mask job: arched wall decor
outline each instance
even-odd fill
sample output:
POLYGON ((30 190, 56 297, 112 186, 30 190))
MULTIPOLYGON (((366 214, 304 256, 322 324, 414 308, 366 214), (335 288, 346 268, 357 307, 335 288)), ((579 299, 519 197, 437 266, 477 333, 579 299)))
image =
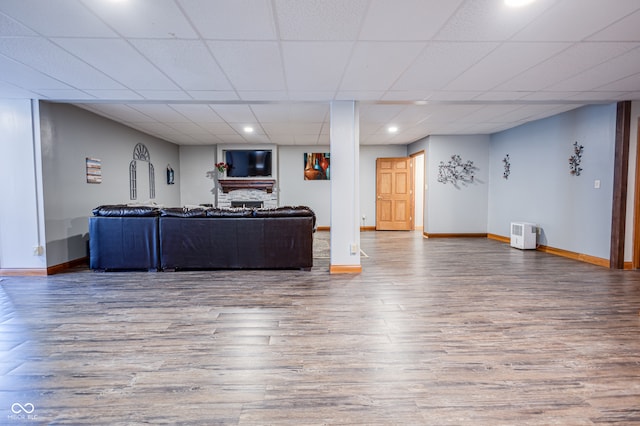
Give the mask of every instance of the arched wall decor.
POLYGON ((150 160, 150 155, 148 150, 144 144, 139 143, 134 147, 133 154, 133 158, 129 165, 130 183, 130 200, 137 200, 137 161, 144 161, 148 163, 149 173, 149 199, 155 199, 155 176, 154 167, 150 160))

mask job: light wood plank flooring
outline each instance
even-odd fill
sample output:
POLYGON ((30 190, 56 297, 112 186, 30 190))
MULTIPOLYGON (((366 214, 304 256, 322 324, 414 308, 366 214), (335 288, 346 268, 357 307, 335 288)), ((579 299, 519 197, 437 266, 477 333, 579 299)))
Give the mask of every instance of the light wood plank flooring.
POLYGON ((418 232, 363 232, 363 272, 359 275, 328 275, 329 259, 318 259, 311 271, 236 271, 95 273, 84 269, 48 277, 0 277, 0 424, 109 425, 165 424, 294 425, 354 424, 363 425, 562 425, 640 424, 640 275, 636 272, 611 270, 534 251, 521 251, 487 239, 423 239, 418 232))

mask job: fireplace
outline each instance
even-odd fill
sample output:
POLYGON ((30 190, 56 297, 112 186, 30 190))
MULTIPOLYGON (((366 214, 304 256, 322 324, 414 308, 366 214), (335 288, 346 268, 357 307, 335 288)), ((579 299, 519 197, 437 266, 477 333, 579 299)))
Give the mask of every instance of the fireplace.
POLYGON ((235 201, 231 201, 231 207, 234 208, 242 207, 249 208, 262 208, 265 202, 261 201, 247 200, 233 200, 235 201))

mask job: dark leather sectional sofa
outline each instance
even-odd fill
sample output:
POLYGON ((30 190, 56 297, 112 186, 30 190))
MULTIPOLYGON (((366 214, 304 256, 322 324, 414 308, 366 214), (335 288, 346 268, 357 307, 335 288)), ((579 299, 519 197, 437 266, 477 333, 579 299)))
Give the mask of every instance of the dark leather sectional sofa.
POLYGON ((200 269, 302 269, 309 270, 313 265, 312 246, 315 227, 315 214, 309 207, 282 207, 274 209, 158 208, 151 206, 106 205, 93 209, 93 216, 89 218, 89 234, 90 268, 97 270, 177 270, 200 269))

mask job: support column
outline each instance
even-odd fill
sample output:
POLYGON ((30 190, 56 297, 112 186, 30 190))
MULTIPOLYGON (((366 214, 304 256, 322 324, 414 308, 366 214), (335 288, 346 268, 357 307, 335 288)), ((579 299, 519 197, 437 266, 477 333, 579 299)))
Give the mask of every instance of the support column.
POLYGON ((359 181, 359 114, 357 101, 335 101, 331 103, 330 128, 331 174, 331 248, 330 273, 360 273, 362 269, 360 262, 360 235, 359 220, 360 204, 359 181))

